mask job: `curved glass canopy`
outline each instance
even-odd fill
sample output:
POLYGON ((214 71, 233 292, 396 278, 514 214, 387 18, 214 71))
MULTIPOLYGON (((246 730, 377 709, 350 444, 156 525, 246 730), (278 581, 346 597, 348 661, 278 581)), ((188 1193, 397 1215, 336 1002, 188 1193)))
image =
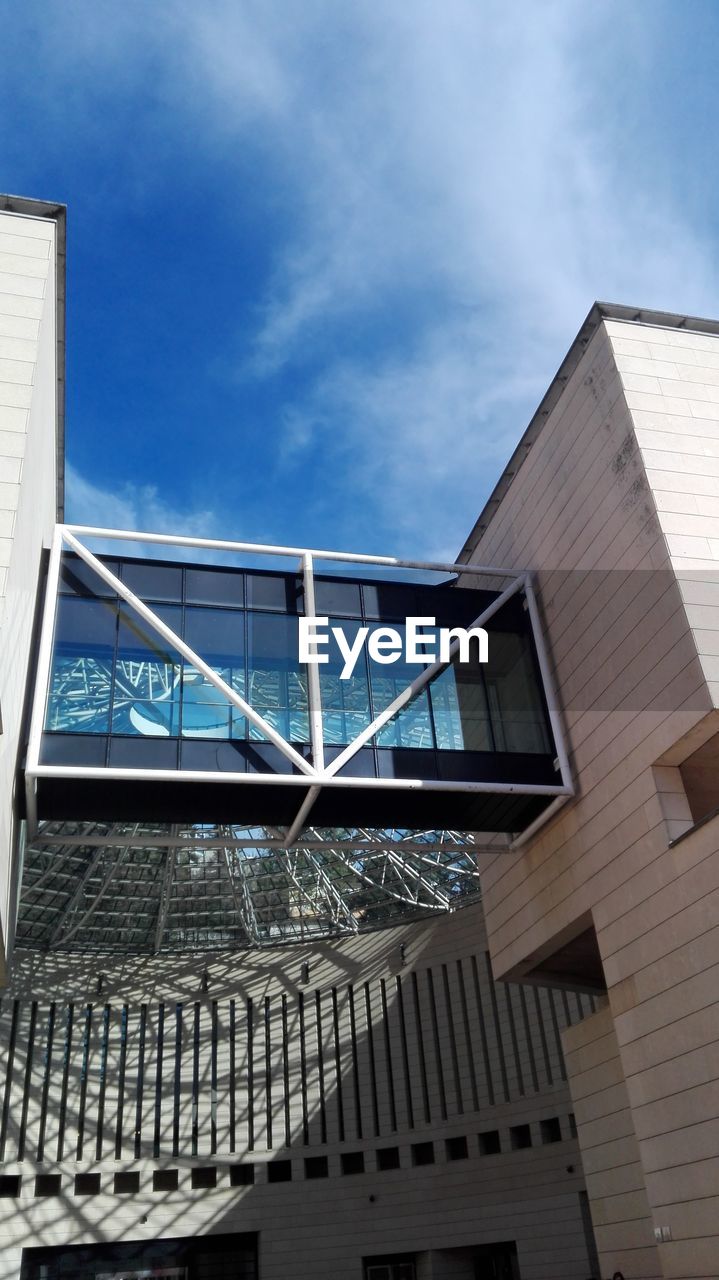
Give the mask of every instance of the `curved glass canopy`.
POLYGON ((26 850, 16 944, 32 949, 127 954, 256 947, 347 936, 439 912, 448 912, 480 895, 477 863, 478 837, 447 831, 420 832, 306 829, 302 845, 285 850, 275 829, 222 826, 187 827, 131 824, 88 824, 45 822, 26 850))

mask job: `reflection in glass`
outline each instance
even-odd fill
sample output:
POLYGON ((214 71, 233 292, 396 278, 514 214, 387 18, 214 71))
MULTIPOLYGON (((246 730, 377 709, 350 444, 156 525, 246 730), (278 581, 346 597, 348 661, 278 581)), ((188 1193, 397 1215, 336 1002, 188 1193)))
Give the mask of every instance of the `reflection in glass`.
POLYGON ((55 641, 46 722, 46 729, 74 733, 106 733, 109 727, 117 606, 109 601, 62 597, 58 601, 55 641))
MULTIPOLYGON (((62 733, 107 734, 264 741, 264 734, 249 726, 245 715, 122 602, 90 595, 91 578, 71 564, 74 579, 64 578, 64 590, 83 593, 59 597, 46 729, 62 733)), ((297 578, 293 575, 248 574, 248 595, 262 608, 219 607, 244 598, 242 574, 168 566, 122 566, 124 576, 162 594, 181 593, 183 571, 186 593, 206 604, 153 604, 152 608, 233 689, 244 698, 286 739, 299 744, 309 742, 307 671, 298 663, 297 578)), ((489 664, 479 664, 473 647, 469 664, 452 663, 381 729, 372 744, 379 747, 545 754, 552 750, 531 636, 513 616, 494 620, 494 627, 515 626, 517 630, 490 629, 489 664)), ((332 747, 350 744, 425 668, 404 662, 403 652, 394 663, 371 662, 364 642, 350 679, 340 679, 345 660, 330 628, 341 627, 351 648, 363 623, 356 615, 369 604, 390 610, 410 597, 390 585, 331 582, 322 586, 321 600, 356 617, 329 617, 328 661, 319 666, 325 742, 332 747)), ((439 606, 418 587, 412 591, 420 614, 438 614, 439 606)), ((400 634, 404 651, 403 623, 391 621, 400 634)), ((366 622, 370 634, 384 623, 366 622)))
POLYGON ((429 689, 437 748, 444 750, 464 750, 464 744, 457 691, 455 668, 451 667, 442 672, 431 682, 429 689))
POLYGON ((123 581, 137 596, 146 601, 163 601, 167 602, 182 601, 182 568, 178 565, 166 565, 131 561, 123 563, 122 574, 123 581))
MULTIPOLYGON (((345 661, 331 631, 327 650, 328 662, 319 666, 321 695, 323 710, 323 730, 326 743, 330 745, 345 745, 352 741, 372 719, 367 665, 366 648, 362 650, 351 677, 345 680, 340 678, 345 661)), ((354 645, 360 623, 332 618, 329 623, 330 627, 341 626, 348 645, 354 645)))
MULTIPOLYGON (((431 748, 434 744, 428 694, 426 687, 381 729, 376 740, 379 747, 431 748)), ((402 653, 397 661, 390 665, 372 664, 371 673, 372 701, 372 717, 376 717, 390 705, 398 695, 422 673, 424 666, 406 663, 403 657, 405 646, 405 627, 400 624, 393 624, 402 640, 402 653)), ((424 628, 426 636, 433 634, 431 628, 424 628)), ((371 632, 383 629, 373 624, 371 632)))
POLYGON ((439 749, 482 751, 492 751, 494 747, 487 702, 483 668, 478 662, 460 663, 456 661, 431 684, 432 706, 439 749))
MULTIPOLYGON (((248 612, 248 700, 254 709, 287 740, 300 743, 309 742, 309 727, 306 670, 298 662, 298 626, 296 617, 278 614, 248 612)), ((266 741, 265 736, 251 725, 250 736, 253 740, 266 741)))
POLYGON ((528 636, 512 632, 499 632, 490 636, 489 661, 485 668, 488 701, 497 751, 536 753, 548 753, 551 747, 540 690, 528 636))
MULTIPOLYGON (((185 639, 192 649, 232 688, 243 697, 245 692, 244 652, 244 612, 205 608, 188 609, 185 615, 185 639)), ((231 705, 226 696, 198 671, 186 664, 183 669, 182 684, 182 736, 216 738, 245 737, 247 721, 243 715, 231 705)))
POLYGON ((86 655, 70 655, 56 652, 53 661, 46 724, 46 730, 66 732, 91 733, 107 733, 109 724, 110 696, 112 673, 111 655, 105 660, 86 655))
MULTIPOLYGON (((112 732, 161 737, 174 736, 179 732, 179 703, 180 665, 177 653, 124 603, 120 607, 117 656, 114 677, 112 723, 112 732)), ((170 606, 155 606, 155 613, 177 632, 181 625, 181 609, 170 606)))

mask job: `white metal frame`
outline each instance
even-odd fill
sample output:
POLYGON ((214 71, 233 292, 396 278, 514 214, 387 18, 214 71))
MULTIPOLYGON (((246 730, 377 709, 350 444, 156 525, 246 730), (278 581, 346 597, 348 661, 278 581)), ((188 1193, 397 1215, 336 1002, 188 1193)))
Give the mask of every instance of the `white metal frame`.
MULTIPOLYGON (((522 842, 540 828, 574 793, 564 735, 530 573, 484 565, 426 562, 371 555, 71 525, 57 525, 51 549, 25 771, 28 836, 32 840, 38 832, 36 794, 38 778, 97 778, 220 783, 230 785, 281 785, 304 789, 293 824, 269 848, 312 847, 299 839, 322 787, 437 791, 442 792, 541 795, 553 798, 553 803, 518 839, 522 842), (325 764, 319 672, 316 665, 308 665, 308 701, 312 759, 311 764, 233 688, 97 558, 84 543, 88 538, 279 557, 298 557, 303 581, 306 614, 315 615, 314 572, 317 561, 510 579, 510 584, 473 620, 472 627, 482 627, 518 591, 525 597, 555 745, 560 782, 556 784, 525 784, 338 776, 340 770, 396 713, 449 664, 459 644, 455 640, 447 659, 426 667, 329 765, 325 764), (40 749, 49 689, 55 617, 62 551, 66 545, 152 628, 233 705, 298 769, 296 774, 262 774, 40 764, 40 749)), ((319 847, 340 848, 336 840, 324 840, 319 847)))

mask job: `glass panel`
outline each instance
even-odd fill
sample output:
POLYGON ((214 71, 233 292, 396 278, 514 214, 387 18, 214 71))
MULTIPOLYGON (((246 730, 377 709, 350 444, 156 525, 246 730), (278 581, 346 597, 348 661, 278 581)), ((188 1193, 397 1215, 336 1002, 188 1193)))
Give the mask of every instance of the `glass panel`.
POLYGON ((493 751, 493 743, 482 669, 477 662, 463 663, 455 662, 452 667, 446 670, 432 682, 430 689, 437 744, 443 750, 493 751))
MULTIPOLYGON (((286 738, 294 742, 308 742, 309 738, 306 671, 298 662, 298 626, 296 617, 271 614, 248 613, 248 699, 254 709, 286 738)), ((249 736, 256 740, 264 740, 264 735, 252 726, 249 736)))
POLYGON ((182 600, 182 568, 178 566, 170 566, 147 563, 126 562, 123 566, 122 578, 124 583, 143 601, 157 600, 171 602, 182 600))
POLYGON ((141 735, 145 737, 176 737, 179 733, 179 700, 168 691, 158 668, 154 668, 154 681, 152 668, 149 669, 149 678, 153 685, 154 699, 130 698, 120 686, 117 691, 114 703, 112 731, 117 734, 126 734, 141 735))
MULTIPOLYGON (((245 696, 244 611, 194 608, 187 608, 185 615, 185 639, 200 657, 211 666, 224 681, 241 695, 245 696)), ((240 711, 233 707, 225 695, 199 672, 185 663, 182 681, 182 737, 225 739, 231 737, 246 737, 247 721, 240 711)))
MULTIPOLYGON (((182 737, 230 738, 231 705, 226 696, 201 674, 189 665, 184 665, 182 680, 182 737)), ((244 695, 244 671, 211 663, 212 667, 224 681, 244 695)), ((242 724, 238 724, 237 731, 232 736, 245 737, 242 724)), ((237 712, 238 717, 244 722, 244 718, 237 712)))
POLYGON ((315 591, 316 611, 319 616, 338 614, 353 617, 360 617, 362 613, 359 584, 316 578, 315 583, 315 591))
MULTIPOLYGON (((176 736, 179 731, 179 688, 181 667, 178 654, 127 605, 121 604, 118 634, 118 648, 114 680, 112 726, 113 732, 158 737, 176 736)), ((182 613, 180 607, 160 606, 153 611, 176 632, 180 633, 182 613)))
POLYGON ((163 736, 151 735, 142 739, 117 736, 110 738, 109 766, 122 767, 158 769, 177 769, 178 743, 163 736))
POLYGON ((208 608, 192 608, 188 607, 185 612, 185 632, 184 637, 187 643, 204 660, 213 665, 217 662, 233 665, 243 661, 244 651, 244 613, 240 610, 232 610, 208 608))
POLYGON ((41 764, 65 764, 97 766, 106 766, 106 760, 108 737, 103 735, 53 733, 43 736, 40 757, 41 764))
POLYGON ((182 743, 181 754, 181 768, 188 770, 239 772, 246 772, 245 745, 233 743, 189 740, 182 743))
POLYGON ((552 750, 544 710, 528 636, 509 632, 491 632, 489 643, 489 661, 484 668, 490 715, 497 751, 547 753, 552 750))
POLYGON ((440 750, 462 750, 464 746, 455 672, 452 667, 442 672, 431 684, 429 689, 437 746, 440 750))
POLYGON ((488 709, 483 670, 480 665, 471 662, 454 664, 452 670, 455 679, 462 737, 462 749, 472 751, 492 751, 494 745, 488 709))
POLYGON ((114 602, 61 596, 58 602, 54 648, 46 722, 46 729, 74 733, 104 733, 108 732, 112 681, 112 665, 117 617, 117 606, 114 602))
POLYGON ((302 598, 302 579, 293 575, 249 573, 246 574, 248 608, 276 611, 295 614, 301 606, 302 598))
POLYGON ((62 598, 58 601, 56 620, 55 649, 71 649, 82 653, 113 652, 117 619, 117 607, 116 602, 92 599, 62 598))
MULTIPOLYGON (((106 584, 99 575, 79 558, 73 555, 63 555, 60 574, 59 592, 64 595, 74 595, 94 597, 112 597, 116 594, 111 587, 106 584)), ((118 562, 103 559, 103 563, 116 577, 119 572, 118 562)))
MULTIPOLYGON (((323 727, 326 744, 348 744, 372 720, 367 665, 366 646, 362 651, 351 676, 345 680, 340 678, 345 661, 331 631, 330 640, 326 650, 329 661, 319 666, 321 694, 323 707, 323 727)), ((329 627, 341 626, 348 645, 354 644, 360 624, 334 618, 329 621, 329 627)))
POLYGON ((364 583, 362 587, 365 614, 366 618, 375 618, 387 620, 402 620, 409 616, 422 616, 432 611, 422 608, 422 591, 413 584, 378 580, 377 583, 364 583))
MULTIPOLYGON (((388 724, 383 727, 376 736, 377 746, 388 746, 420 748, 430 748, 434 746, 428 694, 426 688, 398 712, 388 724)), ((372 714, 373 718, 388 707, 397 696, 421 674, 425 667, 418 664, 409 664, 404 661, 405 629, 403 624, 393 623, 393 628, 401 635, 402 651, 397 661, 386 665, 370 660, 370 673, 372 693, 372 714)), ((428 636, 432 634, 432 628, 423 628, 423 633, 428 636)), ((372 625, 370 632, 383 629, 372 625)))
MULTIPOLYGON (((379 731, 376 738, 377 746, 386 747, 432 748, 433 740, 427 690, 419 694, 379 731)), ((388 705, 405 685, 398 679, 393 687, 389 681, 383 681, 380 689, 383 705, 388 705)), ((373 682, 373 696, 376 687, 373 682)))
POLYGON ((474 589, 446 585, 429 589, 422 597, 422 613, 433 614, 436 618, 438 625, 469 627, 495 597, 496 593, 491 591, 478 591, 474 589))
POLYGON ((238 571, 207 569, 188 569, 186 570, 185 595, 187 603, 226 605, 242 608, 244 604, 244 574, 238 571))

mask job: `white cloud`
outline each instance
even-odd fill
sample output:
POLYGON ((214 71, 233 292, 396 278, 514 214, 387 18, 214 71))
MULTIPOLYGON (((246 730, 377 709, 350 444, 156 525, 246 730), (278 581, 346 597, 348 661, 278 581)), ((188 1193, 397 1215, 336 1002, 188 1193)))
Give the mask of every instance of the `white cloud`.
MULTIPOLYGON (((268 290, 257 302, 257 325, 251 349, 236 357, 239 378, 270 378, 285 365, 319 369, 286 407, 277 463, 280 481, 309 463, 322 468, 338 541, 355 546, 378 531, 408 546, 459 544, 584 316, 596 297, 701 314, 717 313, 719 293, 707 211, 672 191, 671 176, 683 139, 666 140, 661 127, 662 90, 653 81, 669 10, 654 1, 627 6, 619 0, 593 6, 562 0, 530 4, 491 0, 354 1, 349 6, 318 0, 288 6, 285 0, 169 0, 149 18, 146 6, 75 3, 54 49, 55 64, 95 85, 129 87, 148 76, 172 130, 218 156, 217 190, 207 195, 228 205, 252 197, 232 177, 248 147, 274 165, 287 218, 268 290), (368 358, 372 331, 387 337, 368 358)), ((155 526, 172 515, 150 487, 112 500, 129 513, 142 511, 155 526)), ((204 528, 209 513, 190 516, 204 528)))
MULTIPOLYGON (((282 364, 318 355, 325 363, 310 392, 288 408, 283 463, 289 469, 321 440, 325 466, 365 501, 365 510, 404 542, 424 538, 435 513, 432 540, 460 541, 594 298, 705 314, 719 307, 717 276, 700 218, 672 195, 660 137, 643 137, 613 101, 621 101, 621 68, 634 71, 637 95, 651 80, 650 6, 642 20, 615 3, 593 8, 562 0, 535 5, 422 0, 414 5, 355 3, 341 20, 335 4, 311 3, 283 24, 284 4, 252 8, 254 50, 271 70, 266 96, 253 99, 291 181, 297 208, 292 237, 279 256, 247 370, 268 377, 282 364), (353 330, 395 311, 408 332, 369 364, 353 350, 353 330)), ((212 87, 220 127, 245 116, 248 87, 234 5, 194 8, 187 29, 204 60, 200 73, 212 87)))
POLYGON ((239 563, 251 567, 296 570, 298 556, 273 556, 271 564, 263 554, 240 553, 211 549, 174 547, 170 544, 154 544, 143 541, 141 534, 165 533, 188 538, 234 541, 272 545, 277 542, 272 527, 272 515, 248 500, 242 502, 242 510, 234 517, 242 527, 229 527, 226 515, 211 508, 191 509, 174 505, 166 500, 156 486, 123 483, 116 491, 91 482, 71 464, 66 465, 66 522, 94 528, 132 532, 141 536, 135 541, 94 538, 88 540, 93 550, 111 555, 121 549, 123 554, 194 562, 239 563))
MULTIPOLYGON (((175 508, 162 497, 154 485, 136 486, 125 482, 117 492, 100 487, 84 478, 74 466, 68 464, 66 468, 66 519, 68 523, 82 524, 90 527, 138 532, 165 533, 200 538, 218 538, 228 535, 218 531, 217 515, 212 510, 188 511, 175 508)), ((154 552, 166 558, 181 558, 183 554, 168 546, 154 552)), ((149 546, 140 541, 129 550, 127 544, 122 544, 127 553, 138 554, 138 548, 150 555, 149 546)), ((95 544, 104 552, 116 551, 119 544, 107 540, 95 544)))

